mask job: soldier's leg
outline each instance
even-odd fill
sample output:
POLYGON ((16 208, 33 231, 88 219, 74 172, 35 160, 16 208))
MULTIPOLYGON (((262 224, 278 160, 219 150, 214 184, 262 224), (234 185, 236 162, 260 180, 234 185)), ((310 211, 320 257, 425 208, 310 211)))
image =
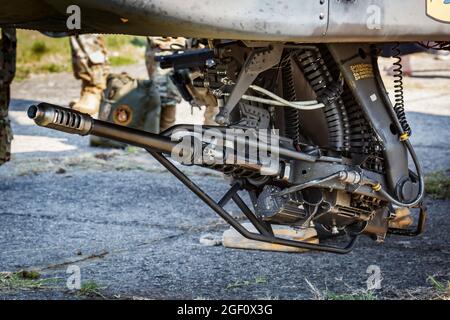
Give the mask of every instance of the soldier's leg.
POLYGON ((219 112, 219 108, 217 104, 217 100, 214 96, 210 94, 206 88, 196 88, 191 85, 187 88, 194 99, 195 104, 199 106, 206 106, 204 114, 203 125, 219 125, 215 121, 215 117, 219 112))
POLYGON ((15 75, 16 53, 16 33, 15 29, 1 29, 0 52, 0 165, 10 160, 10 150, 13 137, 8 116, 8 111, 10 99, 10 85, 15 75))
POLYGON ((215 105, 207 105, 206 108, 204 115, 204 125, 218 125, 215 120, 215 116, 219 113, 219 107, 215 105))
POLYGON ((74 36, 70 37, 70 41, 72 52, 72 63, 75 78, 80 79, 82 83, 80 99, 70 105, 71 107, 82 112, 88 113, 92 115, 96 115, 99 109, 102 93, 106 86, 106 79, 109 72, 109 66, 107 58, 107 52, 104 41, 103 35, 88 34, 84 35, 74 36))
POLYGON ((161 111, 160 122, 160 132, 161 132, 175 125, 176 117, 176 105, 162 105, 161 111))
POLYGON ((169 74, 165 74, 160 76, 159 80, 156 81, 156 85, 160 93, 161 105, 160 131, 163 131, 175 125, 176 119, 176 105, 182 101, 181 97, 176 87, 173 83, 169 77, 169 74))
POLYGON ((149 75, 149 78, 154 81, 160 96, 161 102, 160 131, 164 131, 174 125, 176 120, 176 105, 181 102, 181 97, 176 87, 171 81, 169 76, 171 71, 167 70, 162 70, 155 61, 154 58, 156 54, 161 54, 162 50, 167 50, 172 45, 182 46, 180 44, 185 42, 185 38, 179 38, 175 39, 169 38, 150 38, 147 44, 145 56, 147 70, 149 75))

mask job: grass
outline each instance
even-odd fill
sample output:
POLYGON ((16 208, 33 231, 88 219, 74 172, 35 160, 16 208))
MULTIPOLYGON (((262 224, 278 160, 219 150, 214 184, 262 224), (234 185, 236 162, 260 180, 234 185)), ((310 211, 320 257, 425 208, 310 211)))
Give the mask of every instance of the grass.
POLYGON ((109 61, 112 66, 122 66, 136 63, 138 62, 134 59, 130 57, 120 56, 109 57, 109 61))
POLYGON ((369 290, 356 289, 349 287, 351 286, 346 285, 349 289, 351 293, 336 293, 329 290, 328 289, 324 290, 319 289, 307 279, 305 277, 305 282, 307 283, 308 287, 313 296, 313 299, 318 300, 360 300, 377 300, 378 298, 373 291, 369 290))
POLYGON ((68 39, 64 38, 55 39, 47 37, 35 31, 30 31, 18 30, 17 36, 18 40, 17 49, 17 57, 16 80, 22 80, 26 78, 31 74, 50 73, 66 71, 71 71, 70 56, 70 48, 68 39))
POLYGON ((137 154, 139 152, 139 148, 132 146, 127 146, 125 150, 126 153, 129 154, 137 154))
POLYGON ((445 171, 439 171, 428 174, 425 178, 425 190, 427 195, 434 199, 450 199, 450 168, 445 171))
MULTIPOLYGON (((34 291, 39 290, 53 290, 57 289, 62 290, 64 289, 63 283, 65 279, 61 278, 41 278, 41 274, 37 271, 31 270, 22 270, 15 272, 0 272, 0 292, 34 291)), ((80 289, 72 292, 75 295, 80 298, 94 298, 109 299, 101 292, 107 287, 100 287, 95 281, 87 281, 82 284, 80 289)), ((120 298, 120 296, 115 296, 116 298, 120 298)))
POLYGON ((245 280, 238 280, 233 283, 228 284, 226 288, 227 289, 232 289, 241 287, 245 286, 256 285, 265 284, 267 283, 267 279, 265 277, 259 276, 252 280, 253 281, 245 280))
POLYGON ((44 54, 49 52, 50 50, 45 41, 37 40, 32 42, 31 51, 36 57, 42 57, 44 54))
MULTIPOLYGON (((22 270, 17 272, 0 272, 0 292, 4 291, 8 292, 25 291, 31 291, 49 289, 61 289, 64 287, 54 285, 62 279, 60 278, 41 278, 40 272, 34 271, 26 271, 22 270)), ((79 297, 108 299, 102 292, 105 288, 101 287, 93 281, 89 281, 84 283, 83 283, 80 289, 74 292, 75 295, 79 297)))
POLYGON ((77 292, 77 296, 89 297, 92 298, 99 297, 105 299, 107 298, 100 292, 105 288, 100 287, 96 282, 92 281, 88 281, 88 282, 83 283, 81 287, 77 292))
MULTIPOLYGON (((50 38, 36 31, 24 30, 18 30, 17 36, 18 40, 17 51, 17 63, 16 76, 15 80, 19 81, 27 78, 32 74, 39 74, 63 72, 71 72, 72 70, 70 45, 68 37, 58 38, 50 38)), ((111 66, 122 66, 143 61, 144 55, 145 37, 141 37, 121 35, 105 35, 105 41, 111 66)))
POLYGON ((432 285, 434 293, 432 297, 432 299, 439 300, 450 300, 450 281, 443 282, 438 280, 433 276, 428 276, 427 281, 432 285))
MULTIPOLYGON (((439 280, 434 276, 428 276, 427 283, 432 286, 425 287, 411 288, 406 290, 407 294, 403 294, 400 292, 396 292, 395 298, 421 300, 450 300, 450 281, 446 280, 439 280)), ((349 291, 345 293, 336 293, 329 290, 321 290, 319 289, 307 279, 305 280, 314 299, 319 300, 376 300, 380 299, 373 290, 355 289, 348 285, 349 291)))
POLYGON ((30 290, 49 289, 54 288, 53 284, 60 279, 56 278, 49 278, 41 279, 41 275, 36 271, 20 271, 16 272, 0 272, 0 291, 11 291, 30 290))
POLYGON ((325 300, 347 300, 345 301, 354 300, 377 300, 376 296, 372 291, 368 291, 356 293, 350 293, 338 294, 330 291, 326 291, 325 294, 325 300))

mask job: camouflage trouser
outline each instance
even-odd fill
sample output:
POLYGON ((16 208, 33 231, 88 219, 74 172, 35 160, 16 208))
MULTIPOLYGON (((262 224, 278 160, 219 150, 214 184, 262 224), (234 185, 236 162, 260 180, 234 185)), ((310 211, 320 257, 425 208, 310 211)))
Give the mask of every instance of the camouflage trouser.
POLYGON ((10 149, 13 136, 8 116, 8 112, 10 97, 10 85, 15 75, 16 53, 16 33, 15 29, 4 29, 1 31, 0 50, 0 165, 10 160, 10 149))
POLYGON ((106 86, 106 79, 109 72, 109 66, 107 56, 107 52, 104 41, 104 37, 102 35, 92 34, 84 34, 86 35, 71 36, 70 41, 72 52, 72 60, 73 70, 75 78, 82 80, 84 87, 95 87, 99 89, 104 90, 106 86))
MULTIPOLYGON (((181 49, 185 48, 189 39, 179 37, 177 38, 149 37, 148 40, 145 57, 147 69, 149 74, 149 78, 153 80, 156 84, 161 97, 161 101, 162 107, 167 106, 175 105, 181 102, 181 97, 176 87, 169 78, 172 70, 164 70, 159 67, 158 63, 154 61, 155 55, 166 54, 172 53, 168 51, 164 52, 164 50, 177 49, 181 49)), ((219 111, 216 99, 206 92, 208 91, 190 86, 188 89, 194 98, 195 104, 202 106, 206 106, 204 117, 204 125, 215 125, 214 117, 219 111)))
POLYGON ((164 50, 168 50, 174 46, 178 46, 180 48, 184 48, 186 39, 182 38, 149 37, 147 43, 145 57, 146 66, 150 79, 153 80, 160 95, 161 103, 161 107, 174 106, 182 101, 182 99, 176 87, 170 79, 170 77, 172 70, 167 69, 165 70, 160 68, 159 63, 154 60, 156 55, 167 54, 172 53, 168 51, 164 52, 164 50))

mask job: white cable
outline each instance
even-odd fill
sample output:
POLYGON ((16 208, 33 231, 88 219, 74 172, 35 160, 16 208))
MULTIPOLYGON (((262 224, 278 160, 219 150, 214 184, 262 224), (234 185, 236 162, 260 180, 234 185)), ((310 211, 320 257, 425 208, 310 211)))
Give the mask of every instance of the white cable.
POLYGON ((241 99, 251 101, 257 102, 265 104, 268 104, 276 106, 286 106, 285 104, 275 100, 262 98, 260 97, 253 96, 247 95, 243 95, 241 98, 241 99))
MULTIPOLYGON (((272 92, 265 89, 256 85, 250 85, 249 88, 264 94, 276 100, 285 104, 290 104, 293 102, 288 101, 273 93, 272 92)), ((315 100, 311 100, 307 101, 298 101, 298 104, 301 105, 310 105, 317 104, 319 103, 315 100)))
POLYGON ((325 104, 319 103, 315 100, 303 101, 293 101, 295 102, 288 101, 269 91, 261 87, 254 85, 250 85, 249 87, 254 90, 263 94, 277 101, 279 103, 272 103, 275 101, 271 100, 252 96, 244 95, 247 99, 253 101, 281 106, 287 106, 298 109, 305 110, 311 110, 323 108, 325 104))
POLYGON ((266 104, 268 104, 272 106, 286 106, 301 110, 313 110, 318 109, 323 107, 325 106, 322 104, 308 105, 307 106, 301 105, 297 105, 296 102, 292 102, 292 103, 288 105, 275 100, 262 98, 260 97, 246 95, 242 95, 241 99, 266 104))

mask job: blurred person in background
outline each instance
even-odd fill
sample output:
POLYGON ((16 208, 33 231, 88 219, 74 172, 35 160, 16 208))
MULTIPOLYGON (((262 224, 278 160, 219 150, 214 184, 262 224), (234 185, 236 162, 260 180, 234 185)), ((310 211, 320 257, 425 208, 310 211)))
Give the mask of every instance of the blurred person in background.
POLYGON ((155 56, 163 54, 170 54, 175 50, 184 50, 186 46, 186 39, 180 37, 176 38, 166 37, 148 37, 145 55, 145 62, 149 78, 154 81, 160 96, 161 104, 160 131, 164 131, 174 125, 176 120, 176 105, 181 102, 182 99, 176 87, 170 79, 170 75, 173 70, 168 69, 164 70, 160 68, 159 63, 155 61, 155 56))
POLYGON ((16 30, 14 29, 7 28, 1 30, 0 51, 0 165, 10 160, 11 152, 11 143, 13 136, 8 116, 8 112, 10 100, 10 86, 15 75, 16 59, 16 46, 17 42, 16 37, 16 30))
MULTIPOLYGON (((381 56, 389 58, 397 56, 401 57, 402 71, 402 76, 412 76, 413 71, 411 66, 410 59, 410 54, 427 51, 427 50, 418 44, 414 43, 404 43, 396 45, 383 45, 381 56)), ((384 71, 389 75, 394 75, 395 73, 396 66, 392 66, 384 71)))
MULTIPOLYGON (((175 38, 169 37, 148 37, 145 57, 147 70, 150 78, 155 82, 160 93, 162 110, 160 126, 162 131, 174 125, 176 120, 176 104, 180 103, 182 99, 176 87, 170 78, 173 70, 169 69, 161 69, 158 62, 155 61, 155 57, 159 55, 171 54, 175 51, 181 51, 189 49, 201 48, 201 45, 192 39, 188 39, 180 37, 175 38)), ((216 104, 216 101, 212 101, 206 89, 203 93, 198 89, 192 87, 190 90, 195 102, 196 106, 206 106, 204 114, 203 125, 217 125, 214 119, 219 110, 216 104)))
MULTIPOLYGON (((450 57, 450 52, 447 50, 440 50, 437 48, 432 48, 437 44, 434 42, 428 42, 427 45, 422 45, 418 43, 408 43, 394 44, 384 45, 382 49, 381 56, 389 58, 396 57, 401 57, 402 72, 402 76, 411 77, 414 72, 418 72, 421 70, 413 70, 411 63, 411 54, 423 52, 433 54, 435 59, 440 60, 448 60, 450 57)), ((388 75, 392 76, 396 74, 396 66, 392 66, 389 68, 384 69, 388 75)))
POLYGON ((103 35, 91 34, 85 34, 70 37, 70 43, 72 54, 72 61, 73 71, 75 78, 81 80, 81 91, 79 100, 70 102, 71 108, 95 116, 98 114, 103 91, 106 87, 106 80, 109 73, 109 65, 107 55, 107 50, 105 46, 105 40, 103 35))
MULTIPOLYGON (((88 34, 69 37, 72 51, 72 60, 74 76, 82 81, 80 99, 71 103, 71 107, 76 110, 93 115, 98 114, 103 91, 106 87, 106 82, 108 74, 110 70, 107 55, 107 50, 105 46, 105 40, 103 35, 88 34)), ((186 38, 158 37, 148 37, 145 55, 145 61, 149 79, 153 80, 159 92, 161 101, 160 131, 163 131, 175 124, 176 120, 176 106, 182 99, 176 87, 171 80, 170 77, 172 70, 164 70, 160 68, 159 63, 155 61, 155 56, 163 54, 170 54, 176 51, 186 50, 188 42, 186 38)), ((202 98, 202 94, 198 92, 193 92, 197 102, 200 101, 200 105, 207 105, 204 115, 204 124, 209 125, 215 125, 214 117, 218 112, 218 107, 202 98)))

